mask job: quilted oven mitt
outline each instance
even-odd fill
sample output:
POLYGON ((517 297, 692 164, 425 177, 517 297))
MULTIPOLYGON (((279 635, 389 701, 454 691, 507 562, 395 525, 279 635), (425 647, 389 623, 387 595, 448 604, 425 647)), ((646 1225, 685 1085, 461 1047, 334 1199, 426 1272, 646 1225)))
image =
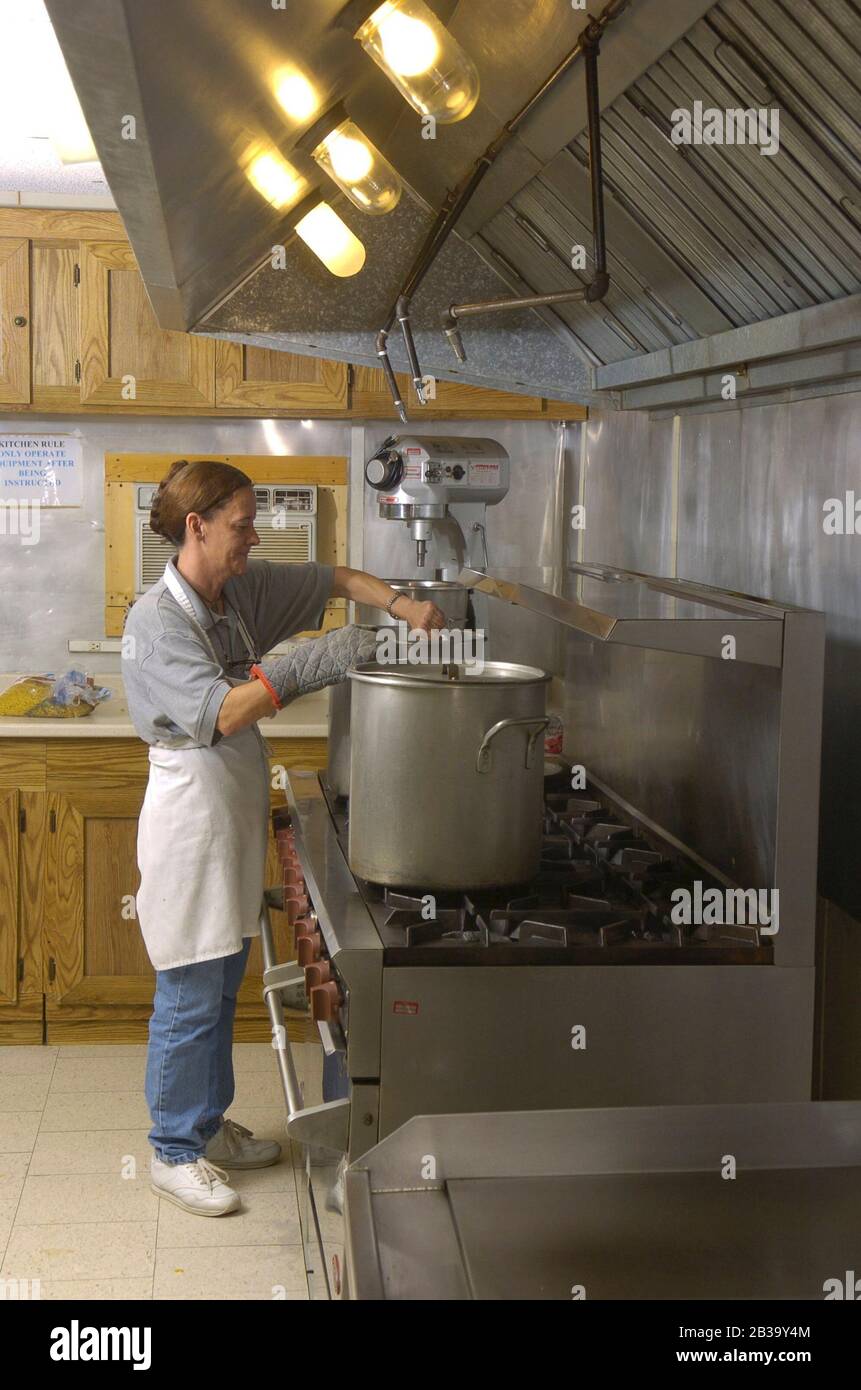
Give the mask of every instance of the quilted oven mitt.
POLYGON ((284 656, 266 660, 252 670, 252 674, 259 670, 274 690, 281 704, 285 705, 298 697, 341 682, 353 666, 373 660, 377 649, 377 634, 375 629, 367 629, 354 625, 348 625, 321 638, 302 642, 284 656))

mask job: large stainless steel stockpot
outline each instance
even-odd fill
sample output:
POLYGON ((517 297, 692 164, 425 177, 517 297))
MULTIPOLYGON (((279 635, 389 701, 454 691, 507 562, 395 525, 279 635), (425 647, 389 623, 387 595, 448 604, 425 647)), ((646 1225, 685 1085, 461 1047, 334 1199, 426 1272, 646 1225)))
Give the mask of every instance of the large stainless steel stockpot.
POLYGON ((473 675, 467 666, 383 667, 365 664, 351 671, 351 768, 348 854, 351 870, 362 878, 392 886, 437 889, 478 889, 526 882, 538 872, 541 847, 543 790, 543 733, 547 723, 546 692, 551 676, 534 667, 489 661, 473 675))

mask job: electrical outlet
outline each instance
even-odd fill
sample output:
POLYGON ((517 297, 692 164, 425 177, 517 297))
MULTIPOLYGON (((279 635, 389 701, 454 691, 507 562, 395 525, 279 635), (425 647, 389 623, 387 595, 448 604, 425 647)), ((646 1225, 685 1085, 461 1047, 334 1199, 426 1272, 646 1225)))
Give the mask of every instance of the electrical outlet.
POLYGON ((73 639, 68 642, 67 649, 70 653, 98 653, 121 652, 121 639, 105 639, 99 640, 73 639))

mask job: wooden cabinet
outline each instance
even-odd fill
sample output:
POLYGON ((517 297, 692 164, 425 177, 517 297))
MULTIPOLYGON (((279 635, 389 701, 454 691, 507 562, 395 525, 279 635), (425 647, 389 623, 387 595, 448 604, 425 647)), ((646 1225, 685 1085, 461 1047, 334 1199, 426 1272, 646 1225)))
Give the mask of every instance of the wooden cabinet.
MULTIPOLYGON (((543 399, 440 380, 435 381, 432 394, 425 407, 419 404, 411 379, 408 375, 397 373, 397 380, 412 423, 420 421, 422 417, 478 417, 485 416, 501 418, 533 417, 545 414, 546 404, 543 399)), ((351 403, 353 415, 371 418, 398 418, 383 370, 356 365, 354 371, 351 403)))
MULTIPOLYGON (((155 977, 144 947, 134 909, 139 880, 136 859, 137 824, 148 777, 147 747, 137 739, 0 739, 0 1043, 146 1042, 155 977)), ((253 945, 239 999, 235 1035, 239 1041, 268 1041, 271 1031, 262 998, 262 951, 258 940, 253 945)), ((270 739, 272 768, 323 767, 326 757, 326 739, 270 739)), ((276 952, 280 961, 293 958, 293 933, 284 913, 271 913, 276 952)), ((290 1035, 300 1041, 312 1038, 314 1029, 306 1014, 288 1015, 290 1035)), ((280 870, 271 834, 266 883, 277 886, 280 870)), ((272 809, 284 805, 284 794, 273 776, 272 809)))
MULTIPOLYGON (((397 419, 382 370, 160 329, 131 249, 116 213, 0 208, 0 409, 25 413, 109 413, 257 417, 263 416, 397 419)), ((419 407, 408 376, 398 376, 414 425, 425 418, 587 418, 586 407, 440 380, 427 407, 419 407)))
POLYGON ((268 411, 274 409, 305 410, 310 416, 319 411, 347 413, 349 368, 346 364, 289 353, 219 341, 215 346, 216 380, 216 400, 219 408, 248 407, 268 411))
POLYGON ((0 238, 0 404, 21 404, 30 402, 30 294, 29 242, 21 238, 0 238))
POLYGON ((19 893, 18 878, 19 808, 19 791, 15 788, 1 788, 0 793, 0 1005, 13 1004, 17 998, 19 893))
POLYGON ((0 1042, 38 1045, 43 1039, 43 994, 41 925, 43 910, 42 856, 46 806, 44 790, 44 746, 38 741, 0 740, 0 1042))
POLYGON ((81 242, 80 279, 81 402, 92 405, 185 406, 211 406, 215 404, 214 343, 209 339, 161 329, 153 313, 130 246, 123 242, 81 242))

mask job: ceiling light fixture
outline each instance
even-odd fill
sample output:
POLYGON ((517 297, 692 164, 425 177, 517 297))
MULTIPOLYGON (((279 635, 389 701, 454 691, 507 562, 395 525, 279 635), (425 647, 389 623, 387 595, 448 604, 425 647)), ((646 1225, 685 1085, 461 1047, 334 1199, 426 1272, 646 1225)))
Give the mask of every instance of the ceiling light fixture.
POLYGON ((366 253, 364 245, 328 203, 320 202, 301 218, 294 228, 296 233, 332 274, 340 278, 348 278, 358 273, 365 265, 366 253))
POLYGON ((294 123, 301 125, 315 116, 321 105, 315 89, 307 78, 299 70, 282 68, 275 76, 273 84, 276 98, 284 111, 294 123))
POLYGON ((302 138, 301 147, 308 149, 316 162, 358 209, 369 214, 382 215, 391 212, 399 202, 403 189, 400 176, 388 161, 338 103, 302 138))
POLYGON ((444 124, 454 123, 467 117, 477 104, 480 88, 479 76, 473 62, 423 0, 384 0, 354 36, 418 113, 444 124))
POLYGON ((309 191, 308 182, 273 148, 262 148, 255 144, 247 152, 243 162, 247 178, 259 193, 277 210, 284 210, 296 206, 309 191))

